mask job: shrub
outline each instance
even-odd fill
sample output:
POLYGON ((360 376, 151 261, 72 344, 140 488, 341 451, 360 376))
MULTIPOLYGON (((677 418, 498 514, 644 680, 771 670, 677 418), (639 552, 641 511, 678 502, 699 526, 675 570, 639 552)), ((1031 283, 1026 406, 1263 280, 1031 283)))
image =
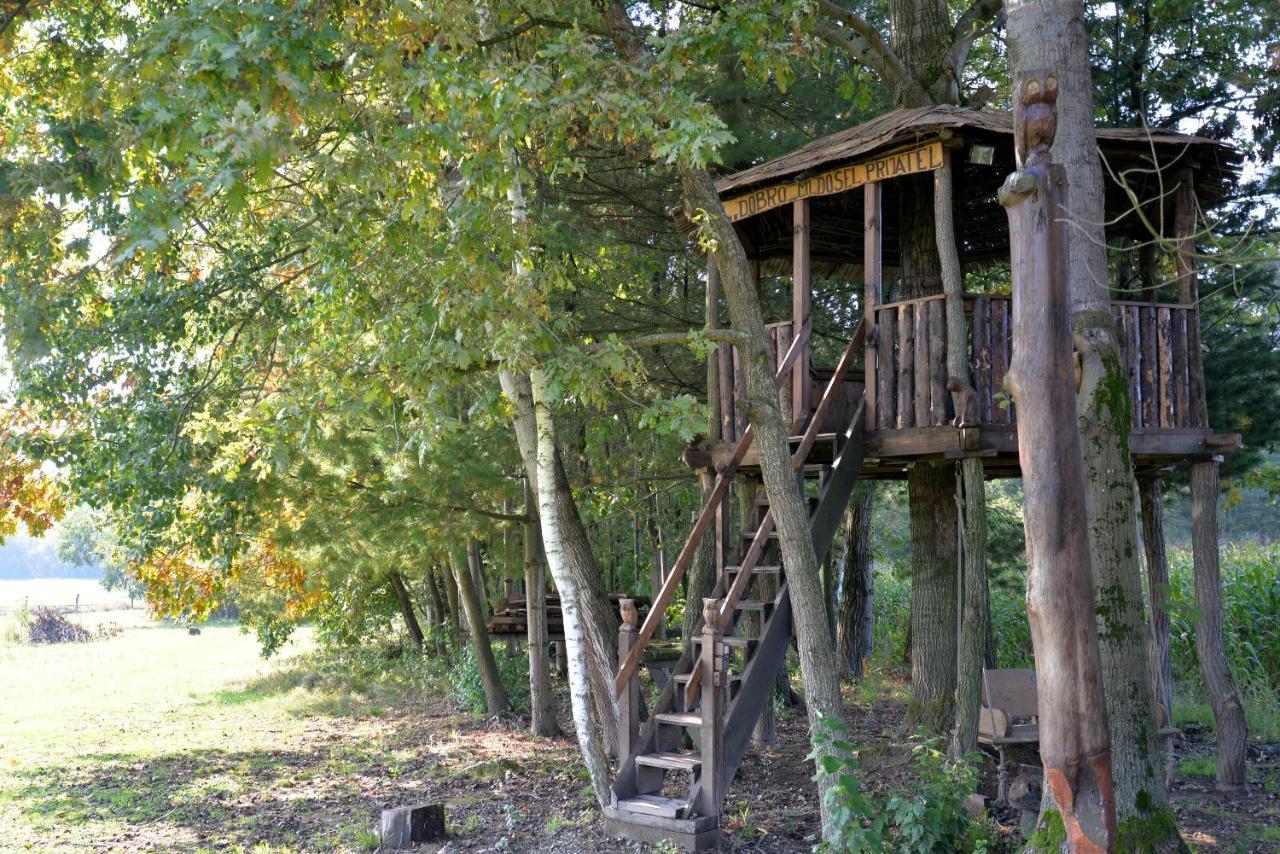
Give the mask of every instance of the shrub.
POLYGON ((38 607, 33 609, 28 628, 28 640, 34 644, 48 643, 87 642, 94 636, 86 629, 66 619, 63 615, 51 608, 38 607))
POLYGON ((861 791, 858 776, 860 766, 854 746, 848 739, 849 729, 843 722, 823 717, 813 735, 814 747, 809 757, 835 781, 821 793, 825 809, 835 825, 835 834, 817 847, 823 852, 903 852, 907 854, 926 854, 937 851, 986 852, 988 845, 985 825, 977 821, 964 809, 967 799, 976 788, 978 773, 976 761, 949 762, 940 747, 941 739, 922 736, 912 752, 916 773, 913 789, 881 797, 861 791))
MULTIPOLYGON (((462 708, 479 717, 485 716, 487 705, 482 681, 474 649, 469 644, 461 650, 450 673, 450 682, 455 699, 462 708)), ((502 683, 509 697, 510 710, 514 712, 528 712, 529 706, 528 659, 526 655, 508 656, 503 649, 495 649, 495 658, 502 683)))

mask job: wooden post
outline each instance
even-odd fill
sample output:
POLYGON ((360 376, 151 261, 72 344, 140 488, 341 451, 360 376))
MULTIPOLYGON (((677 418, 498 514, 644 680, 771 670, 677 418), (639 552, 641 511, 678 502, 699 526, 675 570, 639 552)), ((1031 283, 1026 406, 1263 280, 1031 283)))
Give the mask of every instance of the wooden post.
POLYGON ((914 397, 912 385, 914 377, 914 304, 908 303, 900 306, 898 313, 898 395, 896 423, 899 429, 913 427, 914 397))
POLYGON ((1179 286, 1179 302, 1191 306, 1187 318, 1189 402, 1192 427, 1208 428, 1198 306, 1198 289, 1194 258, 1195 249, 1194 242, 1196 202, 1194 184, 1194 173, 1190 168, 1179 171, 1179 184, 1175 204, 1175 230, 1177 238, 1176 267, 1179 286))
MULTIPOLYGON (((798 199, 793 206, 793 268, 792 307, 793 333, 799 335, 810 318, 811 293, 810 214, 809 199, 798 199)), ((807 344, 792 368, 792 399, 791 429, 794 434, 803 429, 808 418, 810 409, 810 383, 809 356, 810 348, 807 344)))
POLYGON ((876 403, 878 334, 875 311, 881 300, 882 277, 881 200, 881 186, 877 181, 864 185, 864 291, 863 306, 866 328, 864 344, 865 348, 864 392, 866 420, 865 429, 871 431, 877 429, 878 412, 876 403))
MULTIPOLYGON (((714 446, 723 439, 720 397, 720 378, 718 348, 708 353, 706 370, 707 380, 707 403, 710 416, 708 443, 714 446)), ((704 326, 708 331, 720 328, 719 307, 719 272, 715 260, 714 253, 708 252, 706 265, 707 279, 705 298, 705 315, 704 326)))
POLYGON ((699 814, 712 817, 719 823, 722 797, 721 786, 721 774, 723 735, 723 711, 722 707, 724 661, 723 636, 719 623, 719 600, 712 598, 703 599, 704 623, 700 665, 702 672, 700 744, 700 757, 701 761, 699 814))
MULTIPOLYGON (((640 697, 637 672, 632 672, 618 706, 619 748, 619 757, 623 758, 631 756, 637 743, 639 729, 640 697)), ((638 614, 633 599, 621 599, 620 604, 621 620, 618 642, 618 659, 620 668, 625 661, 636 641, 637 634, 638 614)))
POLYGON ((1018 406, 1018 447, 1024 487, 1024 520, 1028 555, 1027 605, 1036 662, 1041 753, 1046 780, 1063 821, 1070 851, 1106 852, 1115 846, 1116 819, 1107 715, 1095 615, 1083 461, 1077 421, 1070 316, 1066 292, 1068 239, 1065 168, 1050 163, 1058 78, 1047 72, 1036 72, 1021 81, 1014 135, 1025 167, 1007 178, 998 195, 1009 217, 1013 287, 1014 344, 1012 366, 1006 380, 1018 406))

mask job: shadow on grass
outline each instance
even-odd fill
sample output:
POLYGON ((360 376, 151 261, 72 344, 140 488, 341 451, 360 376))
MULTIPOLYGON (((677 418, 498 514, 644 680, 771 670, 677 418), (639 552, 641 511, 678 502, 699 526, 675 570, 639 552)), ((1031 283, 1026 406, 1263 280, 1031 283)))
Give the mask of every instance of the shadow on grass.
POLYGON ((1 783, 0 798, 15 806, 35 833, 101 825, 121 827, 130 839, 143 847, 163 849, 194 836, 200 844, 220 845, 287 844, 291 850, 321 850, 336 846, 362 848, 381 808, 403 797, 396 782, 401 772, 369 744, 330 751, 242 751, 202 750, 142 759, 111 754, 85 755, 75 767, 50 766, 14 773, 1 783))

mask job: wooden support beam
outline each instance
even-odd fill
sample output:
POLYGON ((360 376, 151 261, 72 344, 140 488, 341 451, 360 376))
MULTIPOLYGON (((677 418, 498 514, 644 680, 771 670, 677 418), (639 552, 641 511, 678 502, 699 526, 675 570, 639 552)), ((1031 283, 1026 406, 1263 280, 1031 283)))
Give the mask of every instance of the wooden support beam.
POLYGON ((882 191, 880 183, 874 182, 864 186, 864 254, 863 258, 864 280, 863 308, 865 333, 864 376, 866 427, 867 431, 876 430, 878 421, 877 394, 877 367, 879 339, 875 310, 882 300, 882 248, 881 225, 882 191))
MULTIPOLYGON (((800 329, 808 324, 811 310, 810 207, 808 198, 793 202, 793 257, 792 312, 793 329, 800 329)), ((791 423, 792 433, 801 429, 809 413, 810 382, 809 377, 809 350, 807 346, 797 361, 792 374, 791 396, 792 404, 791 423)))
POLYGON ((1187 319, 1189 407, 1190 427, 1208 427, 1206 396, 1198 305, 1198 286, 1195 268, 1195 230, 1197 203, 1194 186, 1194 173, 1190 168, 1179 171, 1179 183, 1175 203, 1175 230, 1177 237, 1176 267, 1179 286, 1179 298, 1182 303, 1192 306, 1187 319))

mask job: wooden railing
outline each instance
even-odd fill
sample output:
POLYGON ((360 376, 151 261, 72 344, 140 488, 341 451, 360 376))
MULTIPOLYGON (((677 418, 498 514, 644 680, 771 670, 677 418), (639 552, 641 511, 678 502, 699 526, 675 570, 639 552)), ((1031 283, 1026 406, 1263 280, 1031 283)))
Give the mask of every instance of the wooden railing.
MULTIPOLYGON (((866 358, 874 367, 874 388, 867 388, 868 430, 889 430, 947 425, 955 416, 951 393, 947 392, 945 298, 939 295, 876 306, 874 314, 875 333, 867 338, 866 358)), ((1196 382, 1203 382, 1196 332, 1197 315, 1192 305, 1112 302, 1126 364, 1135 429, 1207 428, 1203 415, 1195 410, 1196 382)), ((975 393, 978 423, 986 425, 1013 425, 1016 421, 1015 408, 1002 386, 1010 364, 1013 320, 1011 298, 1005 295, 965 295, 966 352, 970 370, 969 382, 975 393)))
MULTIPOLYGON (((728 462, 718 473, 709 496, 698 516, 691 532, 658 594, 615 678, 615 697, 620 699, 634 675, 648 643, 664 618, 665 611, 693 559, 699 544, 718 517, 723 518, 730 487, 734 479, 737 469, 754 440, 753 430, 747 424, 728 462)), ((792 341, 778 365, 774 380, 780 385, 791 380, 791 370, 807 348, 811 328, 806 324, 792 341)))

